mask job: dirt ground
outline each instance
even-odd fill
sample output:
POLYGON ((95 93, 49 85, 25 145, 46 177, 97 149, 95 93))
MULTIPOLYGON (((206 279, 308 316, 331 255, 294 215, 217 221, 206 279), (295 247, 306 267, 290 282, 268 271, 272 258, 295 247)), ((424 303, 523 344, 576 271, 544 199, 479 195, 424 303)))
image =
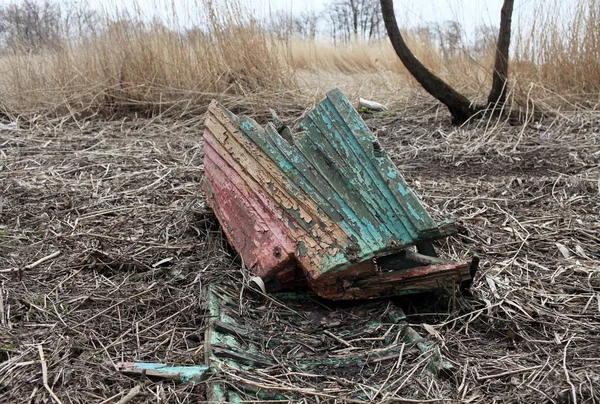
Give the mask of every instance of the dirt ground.
POLYGON ((364 116, 368 124, 436 220, 453 219, 459 224, 460 233, 436 245, 445 256, 458 259, 474 252, 481 256, 481 268, 470 294, 454 296, 447 293, 404 299, 336 304, 315 299, 289 303, 274 296, 266 301, 240 292, 246 278, 205 204, 199 183, 203 175, 202 117, 190 119, 133 119, 78 122, 40 121, 0 130, 0 402, 116 403, 135 386, 143 387, 133 402, 189 403, 206 401, 206 384, 187 385, 119 373, 115 364, 121 361, 162 362, 172 364, 203 364, 207 284, 217 284, 239 302, 239 313, 266 335, 296 335, 282 351, 263 345, 265 355, 278 358, 278 364, 255 373, 237 369, 214 377, 235 389, 243 379, 278 391, 279 401, 308 402, 511 402, 600 403, 600 115, 592 113, 562 114, 517 127, 493 120, 476 122, 465 128, 450 127, 446 112, 428 103, 389 114, 364 116), (335 371, 290 372, 285 362, 305 356, 336 358, 352 349, 365 352, 381 346, 381 335, 394 329, 384 319, 390 305, 402 306, 415 330, 431 339, 455 369, 446 377, 435 376, 427 370, 427 357, 408 343, 397 357, 335 371), (380 320, 382 327, 357 336, 349 346, 327 335, 350 335, 371 320, 380 320), (305 321, 291 321, 286 313, 292 310, 305 321))

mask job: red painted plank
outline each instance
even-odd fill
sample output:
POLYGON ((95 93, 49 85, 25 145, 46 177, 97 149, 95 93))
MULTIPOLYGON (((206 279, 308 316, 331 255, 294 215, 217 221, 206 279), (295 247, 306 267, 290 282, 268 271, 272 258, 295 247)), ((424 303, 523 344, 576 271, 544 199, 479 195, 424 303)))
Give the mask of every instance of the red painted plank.
MULTIPOLYGON (((363 242, 361 250, 338 220, 349 215, 328 215, 318 203, 284 172, 278 164, 285 164, 284 159, 275 163, 268 141, 262 138, 264 130, 247 118, 237 118, 214 102, 210 105, 205 124, 204 141, 205 180, 202 184, 210 205, 222 226, 229 241, 240 255, 245 265, 266 282, 284 287, 294 287, 306 281, 317 294, 330 299, 357 299, 411 291, 435 289, 471 278, 468 263, 428 265, 394 272, 381 272, 375 258, 400 252, 407 246, 394 240, 371 247, 363 242), (243 121, 244 132, 238 127, 243 121)), ((362 218, 365 222, 355 228, 366 225, 369 233, 377 233, 379 229, 375 219, 362 218)), ((389 232, 396 225, 387 223, 385 231, 389 232)), ((324 188, 325 197, 335 197, 324 188)), ((294 181, 303 180, 297 174, 294 181)), ((310 175, 321 175, 316 171, 310 175)), ((328 182, 319 180, 321 184, 328 182)))
MULTIPOLYGON (((251 269, 259 276, 265 278, 271 276, 280 268, 284 268, 294 254, 295 245, 283 229, 284 224, 281 218, 285 214, 272 204, 268 205, 263 202, 269 198, 261 198, 257 193, 250 190, 254 184, 247 184, 252 179, 240 177, 239 173, 244 171, 233 159, 226 159, 228 155, 221 150, 221 154, 214 148, 221 148, 208 132, 205 136, 205 174, 210 184, 212 197, 208 199, 212 208, 218 215, 229 241, 240 254, 246 266, 251 269)), ((204 188, 208 195, 207 182, 204 188)))

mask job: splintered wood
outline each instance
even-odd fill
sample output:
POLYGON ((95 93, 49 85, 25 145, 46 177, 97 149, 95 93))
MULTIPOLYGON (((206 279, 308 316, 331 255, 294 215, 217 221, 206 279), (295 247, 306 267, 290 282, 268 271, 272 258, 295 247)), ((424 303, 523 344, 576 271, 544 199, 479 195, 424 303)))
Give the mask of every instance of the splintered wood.
POLYGON ((215 101, 211 103, 205 124, 205 178, 203 185, 211 206, 231 244, 238 251, 246 266, 263 279, 270 290, 308 285, 320 296, 331 299, 358 299, 436 289, 470 280, 476 267, 466 262, 452 263, 440 259, 426 260, 436 256, 430 241, 453 233, 454 225, 447 221, 436 224, 378 143, 354 108, 339 90, 331 90, 323 101, 299 123, 300 133, 294 133, 275 116, 275 124, 270 123, 264 128, 247 116, 236 116, 215 101), (406 254, 406 248, 417 245, 418 253, 406 254))

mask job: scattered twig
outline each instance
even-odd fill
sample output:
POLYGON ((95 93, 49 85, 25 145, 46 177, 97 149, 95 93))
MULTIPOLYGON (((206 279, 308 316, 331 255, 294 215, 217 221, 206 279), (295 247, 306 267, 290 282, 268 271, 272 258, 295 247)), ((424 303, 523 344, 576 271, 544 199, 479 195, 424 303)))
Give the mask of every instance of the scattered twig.
POLYGON ((569 339, 569 340, 566 344, 563 353, 563 359, 562 364, 565 375, 566 380, 569 385, 570 385, 571 389, 571 393, 572 399, 574 404, 577 404, 578 400, 577 399, 577 395, 575 386, 571 381, 569 371, 567 367, 567 363, 566 359, 567 355, 567 351, 568 347, 572 340, 573 339, 569 339))
POLYGON ((533 370, 543 367, 543 365, 538 365, 530 367, 519 369, 514 370, 496 374, 477 377, 477 381, 482 381, 491 379, 500 378, 502 377, 516 374, 533 370))
POLYGON ((61 400, 58 398, 51 388, 48 383, 47 364, 45 360, 42 344, 39 344, 38 347, 39 356, 42 369, 42 376, 43 384, 45 388, 57 404, 62 404, 61 400))
MULTIPOLYGON (((435 218, 453 218, 461 230, 456 237, 438 244, 442 258, 456 260, 475 252, 481 256, 482 277, 474 281, 470 297, 456 293, 456 313, 449 312, 445 293, 434 297, 412 296, 406 310, 416 330, 426 321, 441 335, 440 352, 463 373, 450 381, 423 372, 430 355, 422 356, 407 342, 401 363, 381 350, 402 344, 400 327, 379 323, 385 311, 369 306, 375 302, 325 303, 313 296, 305 301, 246 293, 240 300, 240 265, 230 254, 213 216, 205 210, 199 184, 202 177, 202 116, 182 117, 176 121, 159 116, 144 120, 128 114, 111 121, 62 118, 19 122, 19 131, 0 131, 0 178, 2 197, 0 232, 0 375, 0 402, 34 402, 49 385, 56 396, 71 402, 116 402, 132 388, 131 378, 112 370, 124 353, 174 364, 203 358, 206 294, 197 294, 199 285, 220 284, 220 292, 233 302, 238 331, 229 333, 247 350, 254 350, 275 361, 258 369, 236 370, 236 375, 265 385, 321 392, 336 398, 320 397, 321 401, 341 401, 345 398, 434 402, 440 397, 459 402, 486 401, 488 391, 513 402, 555 402, 587 398, 600 372, 597 352, 600 302, 597 253, 600 248, 597 147, 598 118, 586 113, 563 112, 555 119, 532 123, 524 129, 500 122, 455 128, 440 123, 436 107, 418 95, 400 113, 372 117, 366 122, 435 218), (39 345, 53 364, 45 386, 30 381, 41 380, 39 345), (367 358, 365 364, 345 366, 349 357, 367 358), (35 268, 20 281, 13 272, 35 268), (39 257, 57 250, 63 254, 41 261, 39 257), (518 379, 520 384, 504 383, 505 379, 518 379), (352 346, 323 333, 324 329, 352 346), (52 263, 52 271, 39 270, 52 263), (168 264, 169 271, 154 270, 168 264)), ((156 383, 156 395, 169 402, 205 402, 204 389, 156 383)), ((235 389, 239 384, 224 373, 212 377, 235 389)), ((254 389, 238 391, 243 400, 257 400, 254 389)), ((225 103, 235 107, 236 97, 225 96, 225 103)), ((296 392, 281 390, 278 395, 297 397, 296 392)), ((382 98, 397 111, 392 99, 382 98)), ((101 99, 111 96, 98 90, 101 99)))
POLYGON ((352 345, 348 342, 334 335, 334 334, 327 330, 324 330, 323 333, 329 336, 340 343, 348 347, 352 347, 352 345))
POLYGON ((140 385, 136 385, 124 396, 115 404, 126 404, 128 403, 136 397, 141 392, 142 388, 140 385))
POLYGON ((56 251, 46 256, 41 258, 34 262, 25 266, 24 268, 27 269, 32 269, 43 263, 52 259, 60 255, 62 251, 56 251))

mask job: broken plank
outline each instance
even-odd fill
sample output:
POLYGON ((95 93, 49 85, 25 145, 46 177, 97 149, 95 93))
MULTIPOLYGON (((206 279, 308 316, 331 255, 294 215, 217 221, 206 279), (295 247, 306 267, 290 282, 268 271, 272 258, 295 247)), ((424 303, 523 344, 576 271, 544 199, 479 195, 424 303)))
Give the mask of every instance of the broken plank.
POLYGON ((138 374, 149 376, 158 377, 176 381, 182 383, 194 383, 204 380, 209 369, 207 366, 171 366, 161 363, 124 362, 117 363, 118 370, 123 373, 138 374))

